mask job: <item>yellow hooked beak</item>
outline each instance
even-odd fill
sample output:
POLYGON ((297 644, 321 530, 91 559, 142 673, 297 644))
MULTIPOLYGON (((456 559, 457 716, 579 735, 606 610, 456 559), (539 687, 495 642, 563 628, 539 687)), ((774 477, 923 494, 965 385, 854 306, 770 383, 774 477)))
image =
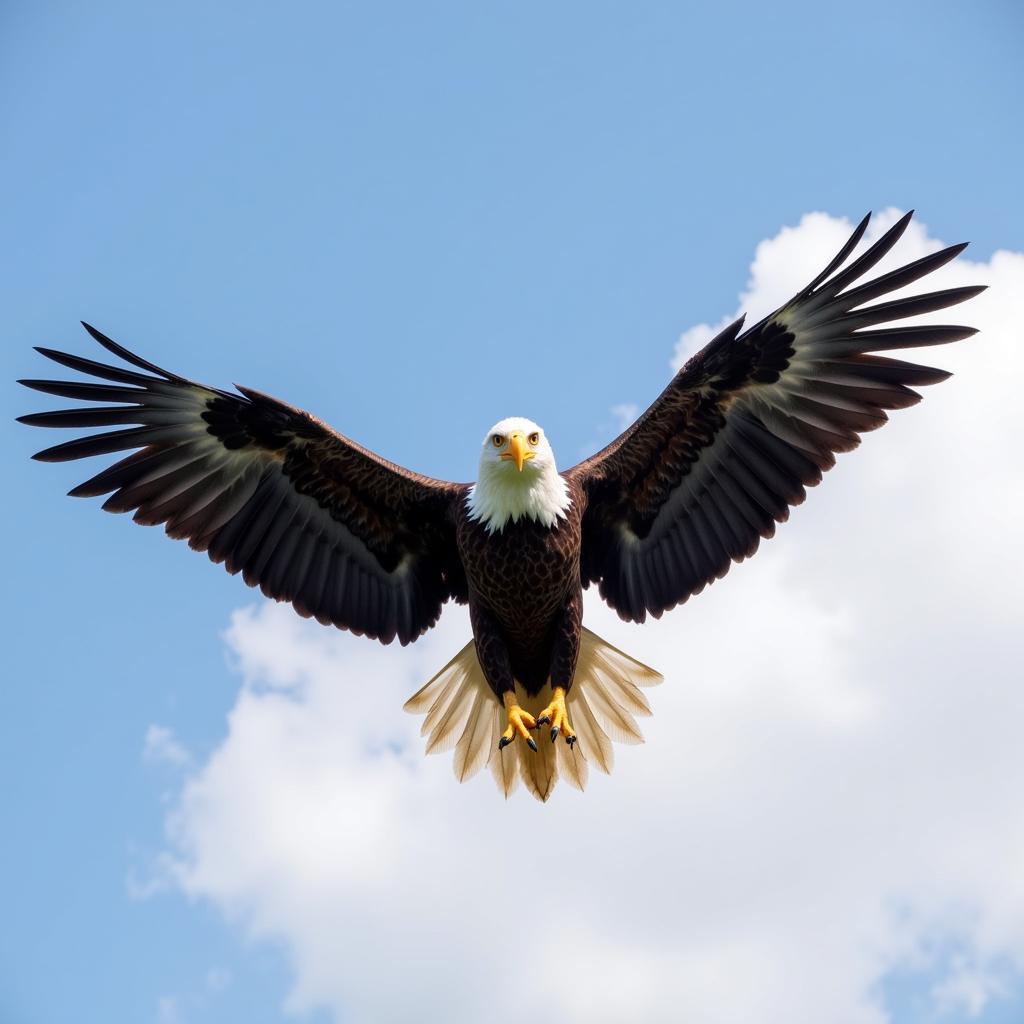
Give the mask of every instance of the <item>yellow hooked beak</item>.
POLYGON ((521 472, 526 461, 535 458, 535 453, 529 450, 528 446, 521 432, 516 432, 511 435, 508 442, 508 450, 501 453, 501 460, 511 460, 516 463, 517 469, 521 472))

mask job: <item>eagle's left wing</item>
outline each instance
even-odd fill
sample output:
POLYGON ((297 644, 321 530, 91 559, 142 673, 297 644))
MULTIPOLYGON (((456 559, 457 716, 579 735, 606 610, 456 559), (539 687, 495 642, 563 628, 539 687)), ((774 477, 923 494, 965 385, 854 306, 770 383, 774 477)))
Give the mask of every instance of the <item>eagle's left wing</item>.
POLYGON ((953 342, 976 333, 971 327, 927 325, 877 329, 876 325, 945 308, 977 295, 983 287, 957 288, 866 305, 927 275, 959 254, 965 245, 952 246, 871 281, 854 285, 897 243, 912 215, 906 215, 848 267, 840 269, 862 236, 869 220, 865 218, 833 261, 789 303, 741 334, 742 320, 732 324, 686 364, 650 408, 606 449, 566 473, 585 493, 581 573, 585 585, 597 581, 601 595, 625 620, 642 621, 682 602, 757 550, 760 538, 767 538, 835 462, 834 453, 848 451, 859 443, 859 434, 880 427, 887 419, 884 410, 908 407, 921 399, 912 387, 936 383, 949 376, 943 371, 868 353, 953 342))
POLYGON ((338 433, 308 413, 248 388, 234 394, 194 382, 156 367, 85 324, 97 342, 139 370, 115 366, 48 349, 38 349, 51 360, 104 381, 25 380, 20 383, 48 394, 101 404, 22 416, 21 422, 40 427, 118 427, 55 445, 34 456, 41 461, 59 461, 136 450, 69 492, 74 496, 110 495, 102 507, 111 512, 133 511, 136 523, 164 525, 169 536, 181 538, 272 598, 291 602, 300 614, 389 643, 395 636, 405 645, 436 623, 445 600, 467 598, 466 578, 455 547, 454 508, 468 487, 431 479, 389 462, 338 433))

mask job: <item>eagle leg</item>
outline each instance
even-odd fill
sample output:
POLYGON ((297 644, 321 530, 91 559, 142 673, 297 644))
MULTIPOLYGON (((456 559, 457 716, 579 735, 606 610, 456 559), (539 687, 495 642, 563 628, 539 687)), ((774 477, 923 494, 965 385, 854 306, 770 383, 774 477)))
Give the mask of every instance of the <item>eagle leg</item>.
POLYGON ((518 703, 514 690, 505 691, 503 698, 508 720, 507 727, 498 743, 499 751, 513 741, 517 733, 535 753, 538 749, 536 742, 529 734, 528 730, 537 728, 537 723, 533 716, 522 709, 518 703))
POLYGON ((577 737, 569 722, 565 700, 566 696, 564 688, 555 686, 552 699, 548 706, 542 711, 537 719, 537 725, 542 726, 550 723, 552 727, 550 733, 551 741, 555 743, 560 733, 565 736, 567 744, 571 747, 576 741, 577 737))

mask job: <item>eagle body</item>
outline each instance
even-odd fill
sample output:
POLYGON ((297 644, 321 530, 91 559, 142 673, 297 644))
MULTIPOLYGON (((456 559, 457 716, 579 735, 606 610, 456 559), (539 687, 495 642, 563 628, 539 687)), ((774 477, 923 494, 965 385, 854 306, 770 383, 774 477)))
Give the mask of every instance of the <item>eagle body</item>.
POLYGON ((468 583, 468 600, 476 650, 483 672, 493 692, 500 698, 518 680, 530 696, 538 694, 549 681, 569 692, 577 661, 582 620, 582 584, 580 576, 581 521, 586 500, 579 486, 568 486, 570 501, 564 515, 550 525, 526 515, 493 531, 473 515, 465 502, 459 506, 456 531, 457 545, 468 583))
POLYGON ((102 508, 165 530, 305 617, 387 643, 410 644, 436 623, 446 602, 468 603, 473 637, 405 706, 422 715, 428 753, 454 748, 453 767, 463 781, 487 764, 506 797, 521 779, 533 795, 545 801, 559 776, 582 790, 590 765, 608 773, 614 760, 612 742, 642 742, 635 717, 651 713, 644 690, 661 676, 583 627, 582 590, 592 585, 623 620, 639 624, 685 602, 751 555, 861 436, 922 397, 915 389, 946 379, 943 371, 886 353, 956 342, 976 333, 971 327, 905 321, 967 301, 984 289, 966 286, 908 295, 907 288, 958 256, 965 246, 954 245, 872 278, 868 273, 893 249, 911 219, 908 213, 854 258, 870 218, 864 218, 839 252, 799 294, 749 328, 740 320, 727 327, 680 369, 652 405, 601 452, 560 473, 550 443, 538 425, 518 417, 499 421, 483 440, 474 484, 435 480, 385 460, 302 410, 253 389, 220 390, 161 369, 85 324, 95 341, 122 361, 114 365, 46 348, 38 352, 87 379, 21 381, 36 391, 90 403, 19 417, 34 427, 104 428, 36 453, 45 462, 128 452, 69 493, 78 497, 107 495, 102 508), (541 724, 551 726, 549 744, 531 734, 541 724))

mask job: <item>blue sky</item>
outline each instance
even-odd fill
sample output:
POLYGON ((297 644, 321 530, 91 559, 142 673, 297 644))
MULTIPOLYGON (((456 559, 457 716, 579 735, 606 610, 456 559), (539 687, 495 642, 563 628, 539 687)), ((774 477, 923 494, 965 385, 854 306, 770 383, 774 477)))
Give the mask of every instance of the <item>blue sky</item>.
MULTIPOLYGON (((282 1021, 298 954, 286 937, 252 939, 251 920, 173 887, 138 898, 167 844, 166 821, 183 785, 173 766, 142 758, 148 728, 166 724, 200 765, 222 744, 240 680, 222 636, 234 610, 255 601, 241 583, 159 536, 62 496, 91 470, 28 461, 48 439, 11 421, 44 405, 11 382, 50 372, 29 346, 46 345, 94 355, 77 321, 84 318, 161 365, 212 384, 249 384, 309 409, 390 459, 444 478, 472 479, 481 434, 507 413, 542 422, 566 466, 616 432, 615 405, 647 402, 663 387, 679 333, 733 312, 757 244, 814 209, 854 220, 869 209, 917 207, 934 238, 972 241, 972 259, 1024 248, 1023 140, 1019 131, 1021 11, 1010 3, 716 4, 297 4, 28 4, 13 1, 0 14, 3 222, 8 257, 1 284, 5 392, 7 663, 0 729, 5 927, 0 930, 0 1019, 29 1024, 65 1021, 282 1021)), ((934 964, 883 980, 893 1021, 913 1021, 934 964)), ((1024 984, 985 1006, 983 1024, 1021 1019, 1024 984)), ((299 1019, 334 1020, 322 1007, 299 1019)))

